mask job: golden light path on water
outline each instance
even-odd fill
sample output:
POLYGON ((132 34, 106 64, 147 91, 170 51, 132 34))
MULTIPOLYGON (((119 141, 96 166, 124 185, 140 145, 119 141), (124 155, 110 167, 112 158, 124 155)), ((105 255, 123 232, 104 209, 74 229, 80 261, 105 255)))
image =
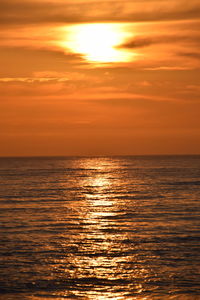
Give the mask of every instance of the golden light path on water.
POLYGON ((89 62, 104 63, 127 62, 133 60, 135 56, 135 54, 118 46, 126 42, 126 40, 132 36, 132 33, 128 29, 128 25, 113 23, 95 23, 93 24, 81 24, 68 26, 63 30, 67 32, 66 33, 65 38, 63 35, 63 41, 59 42, 62 47, 68 49, 74 53, 77 53, 81 55, 89 62))
MULTIPOLYGON (((80 276, 86 276, 86 275, 92 279, 96 278, 98 280, 105 281, 105 286, 95 287, 90 291, 81 292, 77 291, 77 295, 88 300, 104 300, 109 299, 114 300, 129 299, 146 300, 149 299, 145 297, 129 298, 124 292, 120 291, 120 281, 144 275, 148 272, 143 268, 126 271, 123 270, 124 260, 128 263, 131 258, 128 254, 127 257, 121 256, 118 253, 127 249, 118 248, 121 238, 121 234, 117 229, 119 225, 116 219, 120 207, 111 191, 118 189, 118 184, 123 182, 123 178, 119 178, 117 172, 115 178, 110 177, 111 171, 120 169, 120 167, 117 163, 104 160, 101 161, 92 159, 85 162, 82 167, 89 170, 90 174, 89 177, 84 178, 79 184, 89 190, 85 195, 85 206, 87 207, 87 211, 84 217, 85 219, 85 232, 79 237, 83 242, 86 251, 90 253, 92 257, 84 257, 84 256, 73 258, 76 264, 79 268, 80 276), (112 285, 106 288, 106 282, 112 285)), ((138 294, 143 293, 142 285, 140 284, 134 284, 138 294)), ((128 234, 126 232, 124 238, 128 238, 128 234)))

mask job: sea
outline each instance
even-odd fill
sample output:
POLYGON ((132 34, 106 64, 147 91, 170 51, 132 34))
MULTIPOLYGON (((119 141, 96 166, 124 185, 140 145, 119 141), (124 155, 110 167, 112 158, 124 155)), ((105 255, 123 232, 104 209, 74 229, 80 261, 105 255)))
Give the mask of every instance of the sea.
POLYGON ((110 299, 157 300, 175 299, 180 300, 200 300, 200 156, 183 156, 127 156, 81 157, 42 157, 0 158, 0 219, 1 223, 0 236, 0 300, 42 300, 69 299, 102 300, 110 299))

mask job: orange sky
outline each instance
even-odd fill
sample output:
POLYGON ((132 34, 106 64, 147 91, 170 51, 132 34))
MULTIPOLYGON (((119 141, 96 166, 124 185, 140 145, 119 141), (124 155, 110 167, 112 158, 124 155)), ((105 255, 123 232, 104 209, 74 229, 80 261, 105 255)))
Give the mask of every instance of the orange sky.
POLYGON ((1 0, 0 5, 0 118, 0 156, 49 155, 85 155, 164 154, 200 154, 200 83, 200 32, 200 2, 196 0, 138 0, 134 1, 58 0, 1 0))

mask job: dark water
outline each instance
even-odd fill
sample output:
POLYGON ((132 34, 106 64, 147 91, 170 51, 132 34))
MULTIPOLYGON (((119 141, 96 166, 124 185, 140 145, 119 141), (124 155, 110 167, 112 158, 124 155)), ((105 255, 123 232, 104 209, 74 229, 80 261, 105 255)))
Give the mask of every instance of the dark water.
POLYGON ((137 299, 141 300, 152 299, 200 299, 200 156, 154 156, 148 157, 51 158, 14 158, 0 159, 1 246, 0 277, 1 299, 29 299, 33 300, 52 299, 137 299))

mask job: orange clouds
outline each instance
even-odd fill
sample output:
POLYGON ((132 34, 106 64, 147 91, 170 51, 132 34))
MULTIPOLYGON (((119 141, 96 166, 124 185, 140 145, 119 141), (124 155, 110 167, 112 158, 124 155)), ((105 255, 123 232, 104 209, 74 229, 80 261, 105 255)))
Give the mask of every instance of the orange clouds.
POLYGON ((158 1, 153 0, 133 1, 120 1, 122 0, 114 1, 112 0, 102 1, 100 6, 98 1, 66 1, 55 1, 11 0, 2 0, 0 6, 0 11, 2 12, 1 21, 2 24, 10 24, 8 25, 16 24, 20 25, 25 24, 31 24, 60 23, 64 24, 69 23, 94 22, 135 22, 154 21, 177 20, 199 19, 200 6, 199 2, 195 0, 189 2, 184 0, 158 1))
MULTIPOLYGON (((200 153, 200 125, 198 112, 200 108, 199 71, 200 67, 199 46, 199 23, 198 16, 200 8, 198 1, 146 1, 103 1, 100 6, 98 1, 37 1, 3 0, 0 4, 2 26, 0 32, 1 36, 0 49, 0 155, 80 155, 176 153, 200 153), (83 53, 73 53, 68 44, 69 40, 68 30, 70 24, 88 23, 108 22, 112 24, 116 22, 128 32, 128 39, 115 47, 135 55, 133 60, 94 64, 86 59, 83 53)), ((89 37, 88 43, 92 45, 95 40, 89 37)), ((100 43, 104 43, 103 36, 100 43)))

